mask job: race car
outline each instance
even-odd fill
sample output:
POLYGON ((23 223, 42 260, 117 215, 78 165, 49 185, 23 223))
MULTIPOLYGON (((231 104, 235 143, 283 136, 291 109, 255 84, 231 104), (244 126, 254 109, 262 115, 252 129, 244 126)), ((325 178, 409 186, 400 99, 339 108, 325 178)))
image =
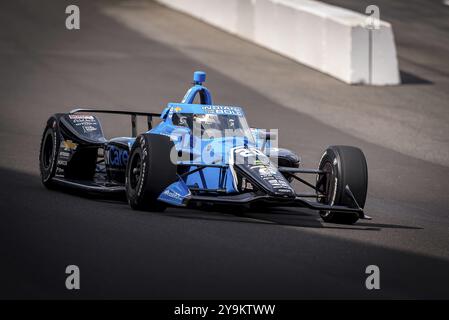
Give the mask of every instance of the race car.
POLYGON ((329 146, 323 154, 317 169, 302 168, 300 156, 290 150, 276 147, 277 135, 273 130, 249 128, 243 108, 231 105, 214 105, 210 91, 203 85, 207 75, 201 71, 195 71, 193 78, 193 85, 187 92, 180 103, 169 103, 161 113, 156 113, 78 108, 66 113, 55 114, 48 119, 41 142, 39 160, 42 183, 49 188, 67 187, 94 193, 125 194, 129 205, 135 210, 162 211, 169 206, 198 208, 212 206, 231 208, 235 212, 256 208, 285 207, 302 207, 317 210, 325 222, 344 224, 353 224, 359 219, 370 219, 363 211, 367 194, 368 174, 365 156, 359 148, 348 146, 329 146), (106 139, 96 113, 131 115, 131 137, 118 137, 106 139), (140 115, 147 118, 148 131, 137 135, 137 119, 140 115), (294 179, 310 188, 311 193, 297 193, 293 186, 294 179), (304 175, 315 175, 313 182, 304 179, 304 175), (153 118, 159 118, 159 123, 153 126, 153 118))

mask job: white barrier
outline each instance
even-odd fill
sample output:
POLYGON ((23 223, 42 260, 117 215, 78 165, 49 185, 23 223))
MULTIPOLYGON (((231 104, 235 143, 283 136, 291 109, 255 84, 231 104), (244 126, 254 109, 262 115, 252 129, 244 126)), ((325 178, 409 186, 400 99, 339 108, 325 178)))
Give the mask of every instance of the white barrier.
POLYGON ((212 25, 268 48, 299 62, 351 84, 393 85, 400 83, 396 51, 392 29, 389 23, 381 21, 378 30, 370 30, 365 27, 367 16, 352 11, 310 0, 156 0, 169 7, 191 15, 212 25))

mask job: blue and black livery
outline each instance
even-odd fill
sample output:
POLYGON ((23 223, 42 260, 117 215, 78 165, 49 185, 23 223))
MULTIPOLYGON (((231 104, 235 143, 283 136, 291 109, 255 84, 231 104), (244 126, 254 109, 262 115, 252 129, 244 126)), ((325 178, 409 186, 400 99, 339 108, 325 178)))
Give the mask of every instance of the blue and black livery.
POLYGON ((64 114, 54 114, 47 122, 42 139, 40 155, 40 168, 42 181, 46 187, 66 186, 90 192, 113 193, 125 193, 132 208, 159 212, 168 206, 189 207, 200 207, 204 205, 238 206, 242 208, 278 206, 302 207, 318 210, 324 221, 338 223, 354 223, 360 218, 368 218, 363 211, 366 198, 368 178, 366 160, 360 149, 347 146, 332 146, 327 148, 320 161, 318 169, 301 168, 299 156, 290 150, 274 147, 273 142, 277 135, 272 132, 248 127, 243 107, 229 105, 213 105, 211 92, 203 85, 206 77, 204 72, 196 71, 193 86, 188 90, 180 103, 169 103, 161 113, 90 109, 76 109, 64 114), (102 113, 131 115, 132 136, 106 139, 96 114, 102 113), (140 116, 147 117, 148 131, 137 136, 136 118, 140 116), (291 184, 295 180, 311 188, 313 193, 297 193, 291 184), (312 183, 301 176, 306 174, 316 176, 316 182, 312 183), (153 118, 159 118, 159 123, 153 127, 153 118))

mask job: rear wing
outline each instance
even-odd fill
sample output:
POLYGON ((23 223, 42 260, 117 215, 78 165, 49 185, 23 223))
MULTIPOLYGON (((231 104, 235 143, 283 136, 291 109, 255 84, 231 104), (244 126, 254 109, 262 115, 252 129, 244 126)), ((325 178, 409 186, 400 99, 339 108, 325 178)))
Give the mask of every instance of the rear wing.
POLYGON ((133 111, 113 110, 91 109, 77 108, 79 109, 74 109, 69 112, 69 114, 84 113, 104 113, 108 114, 131 115, 132 137, 137 137, 137 116, 147 116, 148 131, 152 129, 152 123, 153 117, 160 117, 160 113, 137 112, 133 111))

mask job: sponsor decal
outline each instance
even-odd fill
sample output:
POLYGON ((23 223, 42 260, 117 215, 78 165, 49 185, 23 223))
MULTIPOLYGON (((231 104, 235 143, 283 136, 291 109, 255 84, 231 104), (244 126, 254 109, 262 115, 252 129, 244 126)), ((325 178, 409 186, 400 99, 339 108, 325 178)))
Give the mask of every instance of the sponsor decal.
POLYGON ((280 192, 287 193, 291 193, 291 190, 287 189, 278 189, 275 191, 280 192))
POLYGON ((60 176, 58 177, 64 176, 65 170, 63 168, 57 167, 56 170, 56 176, 60 176))
POLYGON ((81 127, 84 133, 88 133, 99 130, 98 129, 98 122, 96 118, 94 116, 90 115, 78 115, 74 114, 76 115, 69 115, 70 120, 72 124, 76 127, 81 127))
POLYGON ((232 115, 243 116, 243 112, 241 108, 240 107, 230 106, 219 106, 213 105, 207 106, 207 105, 202 107, 203 111, 210 114, 217 114, 232 115))
POLYGON ((166 190, 162 193, 167 196, 176 200, 181 201, 183 200, 183 197, 178 193, 172 190, 166 189, 168 190, 166 190))
POLYGON ((260 169, 259 170, 259 175, 262 177, 271 177, 275 175, 277 173, 275 169, 270 167, 264 166, 260 166, 256 168, 260 169))
POLYGON ((70 119, 75 120, 93 120, 95 119, 94 116, 90 115, 82 115, 74 114, 70 114, 69 117, 70 119))
POLYGON ((128 161, 129 155, 128 151, 120 148, 117 148, 113 146, 109 146, 105 155, 105 161, 107 165, 118 167, 124 167, 126 166, 128 161))
POLYGON ((59 154, 62 158, 63 157, 69 158, 71 155, 71 153, 69 152, 60 151, 59 154))
POLYGON ((86 126, 84 126, 82 127, 84 132, 86 133, 90 133, 90 132, 98 130, 96 129, 98 128, 90 125, 86 126))
POLYGON ((61 147, 64 148, 65 151, 76 150, 78 144, 75 143, 71 140, 64 140, 62 141, 61 142, 61 147))

